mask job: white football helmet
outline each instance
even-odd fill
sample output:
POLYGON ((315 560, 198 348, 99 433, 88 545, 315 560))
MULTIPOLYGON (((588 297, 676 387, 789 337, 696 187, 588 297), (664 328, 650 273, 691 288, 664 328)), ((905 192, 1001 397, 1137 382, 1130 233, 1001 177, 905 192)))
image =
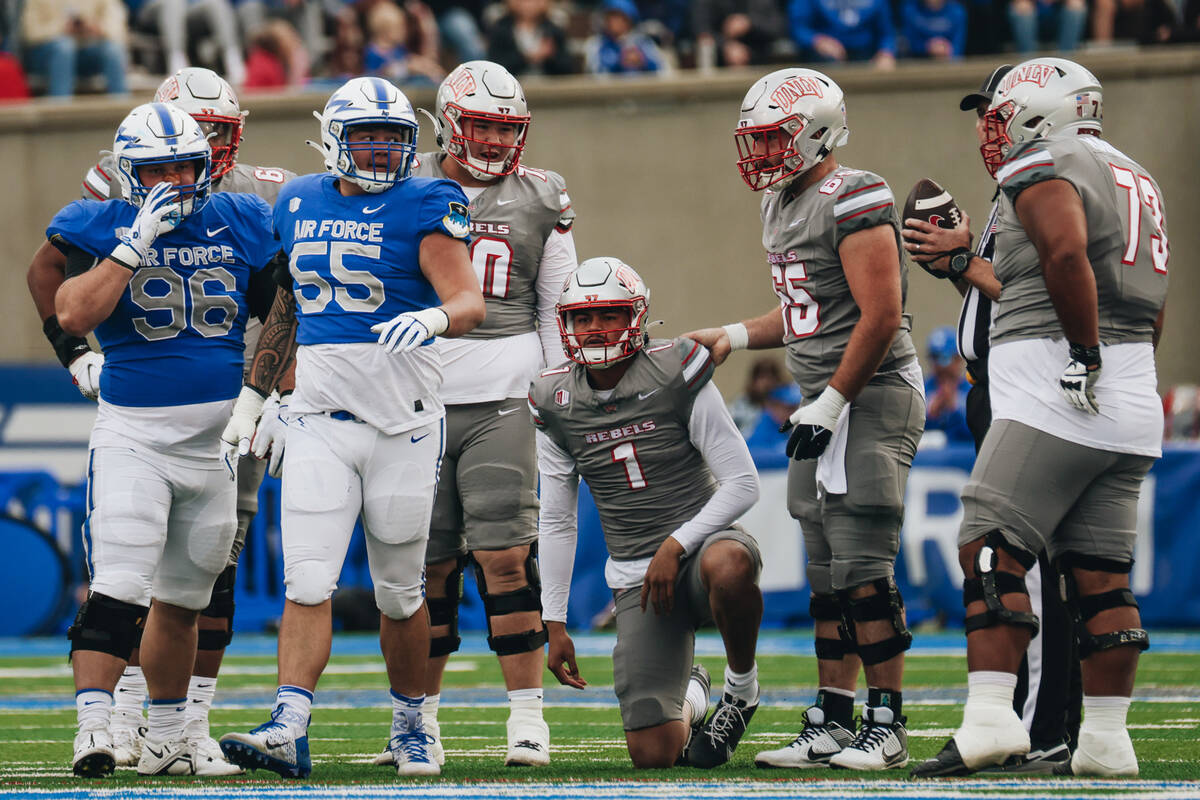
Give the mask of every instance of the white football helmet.
POLYGON ((1077 63, 1065 59, 1048 57, 1029 60, 1016 66, 1004 76, 994 94, 988 110, 984 115, 985 139, 980 148, 983 159, 990 173, 994 176, 1013 146, 1033 139, 1070 134, 1087 134, 1100 135, 1102 131, 1102 87, 1093 74, 1077 63))
POLYGON ((210 195, 211 150, 208 141, 198 122, 178 107, 163 103, 147 103, 134 108, 122 122, 116 133, 113 150, 118 178, 123 198, 140 207, 152 187, 143 182, 139 170, 149 165, 192 160, 195 168, 195 183, 178 185, 178 208, 168 216, 176 225, 189 215, 198 211, 207 203, 210 195))
POLYGON ((635 354, 645 344, 650 293, 643 280, 631 267, 615 257, 596 257, 584 261, 571 274, 564 285, 557 306, 560 334, 565 352, 571 360, 592 368, 606 368, 635 354), (630 314, 627 326, 610 330, 590 331, 583 335, 582 343, 575 335, 572 311, 614 307, 625 309, 630 314), (603 338, 604 343, 588 342, 592 336, 603 338))
POLYGON ((350 80, 332 94, 323 111, 313 113, 320 123, 321 143, 308 142, 323 154, 326 168, 333 175, 353 182, 369 193, 379 193, 410 177, 413 158, 417 149, 418 125, 411 103, 401 91, 387 80, 377 77, 358 77, 350 80), (395 126, 402 130, 406 138, 403 142, 368 142, 349 144, 346 140, 348 130, 363 125, 380 125, 395 126), (398 154, 400 163, 391 171, 374 167, 374 155, 378 152, 387 152, 389 165, 398 154), (354 162, 353 152, 371 150, 373 167, 361 170, 354 162))
POLYGON ((210 139, 212 167, 212 180, 216 181, 235 167, 247 111, 241 110, 237 96, 230 84, 214 71, 205 68, 187 67, 168 77, 158 88, 153 101, 176 104, 196 120, 206 134, 217 133, 210 139))
POLYGON ((498 64, 489 61, 479 60, 464 63, 452 71, 442 83, 437 91, 434 121, 438 142, 446 154, 462 165, 477 180, 487 180, 509 174, 517 168, 531 120, 522 86, 510 72, 498 64), (501 144, 494 139, 484 140, 475 133, 476 123, 488 123, 499 126, 512 126, 512 144, 501 144))
POLYGON ((754 83, 743 99, 735 136, 739 157, 737 165, 743 179, 752 190, 759 191, 773 185, 780 189, 822 161, 834 148, 844 145, 848 138, 843 92, 834 81, 818 71, 801 68, 787 68, 771 73, 754 83))

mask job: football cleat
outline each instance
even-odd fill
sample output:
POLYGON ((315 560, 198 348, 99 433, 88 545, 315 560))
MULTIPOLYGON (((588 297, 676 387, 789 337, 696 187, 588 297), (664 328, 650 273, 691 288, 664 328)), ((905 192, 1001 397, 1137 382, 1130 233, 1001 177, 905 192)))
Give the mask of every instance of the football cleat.
POLYGON ((137 767, 138 774, 142 776, 169 775, 197 775, 196 759, 191 745, 183 738, 159 743, 155 743, 148 740, 143 743, 142 751, 137 767))
POLYGON ((1059 764, 1054 770, 1054 774, 1099 777, 1136 777, 1139 773, 1139 767, 1135 751, 1127 731, 1097 733, 1081 729, 1077 747, 1070 759, 1059 764))
POLYGON ((702 768, 712 768, 725 763, 731 758, 752 717, 758 706, 758 699, 751 705, 725 692, 710 717, 688 748, 688 763, 692 766, 702 768))
POLYGON ((691 742, 698 736, 704 725, 708 713, 708 709, 711 704, 709 699, 711 691, 711 677, 707 669, 697 661, 691 668, 689 683, 689 690, 692 683, 698 684, 702 691, 705 698, 706 705, 691 723, 688 732, 688 737, 683 749, 676 761, 676 766, 688 766, 688 754, 691 742))
POLYGON ((919 778, 958 776, 971 774, 984 768, 1005 764, 1011 757, 1025 755, 1030 749, 1029 735, 1020 719, 1010 707, 985 714, 969 714, 970 704, 968 700, 968 712, 964 713, 964 723, 937 755, 914 767, 911 776, 919 778))
POLYGON ((308 777, 312 769, 307 733, 297 736, 292 727, 277 720, 284 708, 282 704, 273 711, 271 721, 257 727, 248 733, 229 733, 222 736, 219 742, 220 748, 229 762, 247 769, 268 769, 284 777, 308 777))
POLYGON ((116 766, 128 767, 137 765, 141 755, 143 745, 148 728, 144 725, 132 727, 118 727, 110 724, 110 729, 115 762, 116 766))
POLYGON ((404 717, 400 718, 399 723, 402 727, 389 741, 388 748, 393 757, 397 775, 402 776, 435 776, 440 774, 440 768, 430 752, 429 748, 434 738, 425 732, 423 724, 418 715, 415 729, 407 730, 408 719, 404 717))
POLYGON ((974 772, 963 761, 954 738, 951 738, 936 755, 920 763, 910 771, 910 778, 926 778, 965 776, 974 772))
POLYGON ((1046 775, 1055 774, 1055 770, 1064 764, 1069 766, 1071 759, 1071 752, 1066 743, 1061 741, 1055 744, 1031 749, 1028 754, 1011 756, 1002 764, 979 769, 978 774, 1005 774, 1046 775))
POLYGON ((788 745, 780 749, 760 752, 755 758, 755 766, 763 768, 794 768, 801 769, 827 767, 831 758, 840 752, 855 739, 855 734, 836 722, 826 722, 824 709, 813 705, 803 713, 804 726, 798 736, 788 745))
POLYGON ((81 729, 75 736, 72 769, 76 776, 87 778, 103 777, 114 773, 115 762, 112 738, 106 727, 81 729))
POLYGON ((508 745, 504 766, 545 766, 550 763, 549 742, 550 736, 548 726, 540 713, 524 711, 512 713, 507 721, 507 739, 508 745))
POLYGON ((885 707, 872 707, 868 706, 859 720, 859 730, 853 741, 829 759, 829 765, 833 768, 860 770, 879 770, 904 767, 908 764, 907 732, 904 726, 907 717, 896 718, 892 709, 885 707))
MULTIPOLYGON (((433 742, 428 745, 429 752, 439 767, 445 764, 445 751, 440 736, 440 725, 436 720, 423 717, 423 726, 427 735, 433 738, 433 742)), ((374 759, 372 763, 377 766, 394 766, 395 762, 389 743, 374 759)))
POLYGON ((185 728, 185 734, 195 757, 196 769, 196 774, 202 776, 227 776, 244 774, 243 768, 228 761, 224 755, 218 742, 209 736, 205 735, 189 735, 185 728))

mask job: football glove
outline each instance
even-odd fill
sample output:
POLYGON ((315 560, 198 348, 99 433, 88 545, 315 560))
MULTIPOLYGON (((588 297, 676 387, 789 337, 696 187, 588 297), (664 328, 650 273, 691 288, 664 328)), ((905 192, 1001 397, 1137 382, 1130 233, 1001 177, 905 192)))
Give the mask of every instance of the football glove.
POLYGON ((1070 360, 1060 378, 1060 389, 1070 405, 1088 414, 1095 415, 1099 413, 1099 406, 1095 396, 1094 387, 1099 377, 1101 365, 1100 347, 1087 347, 1071 343, 1069 347, 1070 360))
POLYGON ((831 386, 827 386, 814 402, 795 411, 780 429, 780 433, 792 430, 785 449, 786 455, 797 460, 804 460, 817 458, 824 452, 830 441, 838 420, 847 401, 838 391, 831 386))
POLYGON ((239 457, 249 453, 259 418, 266 399, 260 392, 250 386, 243 386, 233 408, 231 417, 221 436, 221 455, 231 473, 231 480, 236 478, 236 463, 239 457))
POLYGON ((149 192, 126 234, 122 236, 120 242, 110 254, 110 259, 132 270, 136 269, 144 264, 153 243, 158 236, 171 230, 178 224, 178 219, 170 219, 178 198, 178 192, 173 184, 164 181, 155 185, 149 192))
POLYGON ((273 393, 264 404, 261 416, 253 437, 251 453, 260 460, 269 456, 267 471, 273 477, 280 477, 282 460, 285 448, 288 423, 288 409, 290 393, 281 397, 273 393))
POLYGON ((73 360, 68 366, 73 382, 84 397, 91 400, 98 399, 100 391, 99 379, 104 362, 104 354, 88 350, 73 360))
POLYGON ((447 313, 440 307, 432 307, 413 312, 405 312, 386 322, 379 323, 371 327, 371 331, 379 334, 378 344, 390 354, 405 353, 418 347, 425 341, 446 331, 450 325, 447 313))

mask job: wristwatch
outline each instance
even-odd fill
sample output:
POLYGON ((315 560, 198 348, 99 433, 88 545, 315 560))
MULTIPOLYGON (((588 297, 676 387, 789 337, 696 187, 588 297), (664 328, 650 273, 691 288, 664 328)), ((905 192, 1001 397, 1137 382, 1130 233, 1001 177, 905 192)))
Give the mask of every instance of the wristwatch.
POLYGON ((960 247, 951 251, 948 255, 948 266, 947 271, 950 278, 955 279, 960 278, 968 269, 974 254, 969 248, 960 247))

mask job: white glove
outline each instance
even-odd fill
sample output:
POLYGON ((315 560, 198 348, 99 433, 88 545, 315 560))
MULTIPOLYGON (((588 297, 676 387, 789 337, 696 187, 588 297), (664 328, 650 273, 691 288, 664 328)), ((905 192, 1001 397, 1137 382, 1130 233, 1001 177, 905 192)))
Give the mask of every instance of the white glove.
POLYGON ((250 452, 251 444, 266 398, 256 390, 248 386, 243 386, 234 406, 231 417, 222 434, 221 455, 231 473, 231 480, 236 480, 236 463, 238 458, 250 452))
POLYGON ((1060 378, 1060 389, 1069 404, 1086 413, 1093 415, 1099 414, 1099 406, 1095 396, 1094 387, 1099 377, 1101 366, 1099 347, 1085 347, 1070 343, 1069 350, 1071 359, 1060 378))
POLYGON ((100 389, 99 379, 104 362, 104 354, 88 350, 72 361, 68 367, 74 383, 85 398, 95 400, 99 397, 100 389))
POLYGON ((440 307, 432 307, 413 312, 405 312, 386 322, 379 323, 371 327, 371 331, 379 334, 378 343, 390 354, 404 353, 419 347, 423 342, 446 331, 450 325, 447 313, 440 307))
POLYGON ((288 423, 288 408, 290 393, 282 398, 273 392, 263 406, 262 413, 252 443, 252 454, 260 460, 269 456, 267 471, 273 477, 279 478, 285 446, 288 423))
POLYGON ((158 236, 171 230, 178 224, 178 219, 169 219, 179 196, 174 185, 164 181, 155 185, 146 196, 129 230, 110 254, 110 258, 132 269, 140 267, 146 260, 152 244, 158 236))
POLYGON ((840 415, 847 402, 845 398, 833 387, 827 386, 814 402, 795 411, 780 430, 784 432, 791 428, 792 432, 785 449, 787 457, 797 460, 818 458, 828 446, 840 415))

